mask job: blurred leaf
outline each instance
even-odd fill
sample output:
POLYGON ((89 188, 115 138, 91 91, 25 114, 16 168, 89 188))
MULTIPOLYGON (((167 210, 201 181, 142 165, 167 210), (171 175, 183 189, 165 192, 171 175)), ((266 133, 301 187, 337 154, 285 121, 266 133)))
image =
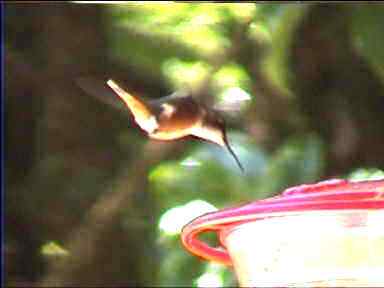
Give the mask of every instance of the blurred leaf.
POLYGON ((322 172, 324 163, 322 142, 318 138, 311 135, 306 137, 298 138, 293 138, 289 140, 277 150, 270 162, 266 179, 260 187, 265 191, 275 192, 276 193, 290 186, 316 181, 322 172))
MULTIPOLYGON (((271 34, 271 48, 268 54, 265 58, 262 64, 262 71, 271 82, 286 95, 291 95, 290 86, 289 84, 291 75, 289 69, 289 54, 292 41, 294 41, 294 36, 295 30, 300 23, 300 21, 309 8, 311 4, 291 4, 293 5, 272 4, 272 5, 264 8, 264 13, 270 16, 267 20, 267 27, 271 34)), ((263 13, 259 11, 259 16, 263 13)), ((262 19, 266 19, 265 15, 262 19)))
MULTIPOLYGON (((107 11, 105 26, 107 38, 108 56, 137 69, 136 72, 167 83, 174 89, 211 83, 207 90, 214 95, 216 102, 229 103, 237 107, 236 112, 246 117, 244 127, 254 129, 253 114, 239 112, 243 108, 255 105, 253 91, 259 91, 269 97, 269 83, 253 90, 259 84, 251 77, 261 72, 283 95, 293 95, 289 85, 294 76, 290 71, 290 52, 303 16, 312 8, 311 4, 239 3, 178 3, 170 1, 163 3, 137 1, 116 5, 104 6, 107 11), (238 64, 241 59, 233 59, 238 51, 247 53, 250 46, 249 63, 238 64), (236 42, 240 37, 244 43, 236 42), (245 32, 247 37, 241 38, 245 32)), ((186 251, 179 238, 181 227, 194 218, 210 211, 269 197, 291 186, 317 181, 324 169, 324 149, 322 141, 315 135, 293 135, 285 142, 277 144, 272 152, 257 145, 253 135, 229 126, 228 137, 230 143, 246 170, 242 173, 227 150, 213 144, 197 141, 188 141, 183 158, 161 161, 152 167, 148 176, 150 194, 147 186, 141 187, 132 196, 133 206, 119 214, 123 219, 120 228, 142 248, 140 266, 152 282, 152 270, 160 270, 156 285, 167 286, 238 286, 233 270, 198 258, 186 251), (136 232, 149 230, 147 237, 136 232)), ((61 230, 72 231, 73 225, 79 223, 98 196, 116 191, 107 181, 117 172, 103 166, 83 163, 94 163, 87 155, 82 159, 68 159, 67 152, 54 154, 49 150, 44 158, 39 160, 21 191, 12 201, 25 206, 21 214, 34 215, 43 225, 32 227, 39 239, 62 239, 61 230), (77 169, 77 163, 82 163, 81 169, 77 169)), ((359 53, 365 57, 379 75, 384 79, 384 52, 383 48, 384 5, 356 5, 351 8, 350 26, 352 39, 359 53)), ((139 157, 147 138, 137 128, 119 133, 114 140, 119 154, 128 158, 117 170, 129 163, 132 157, 139 157)), ((362 180, 384 178, 384 171, 373 168, 361 168, 346 176, 352 180, 362 180)), ((43 255, 66 255, 70 253, 53 240, 40 248, 43 255)), ((8 48, 27 47, 31 46, 22 32, 24 25, 15 24, 11 35, 19 37, 17 46, 4 43, 8 48)), ((202 235, 203 242, 217 246, 217 235, 213 232, 202 235)), ((34 63, 44 55, 35 56, 37 46, 23 52, 34 63)), ((265 123, 272 135, 286 135, 286 132, 265 123)), ((58 122, 52 121, 45 127, 55 135, 58 122)), ((61 149, 73 149, 77 142, 64 142, 61 149)), ((10 9, 11 16, 21 19, 31 12, 19 14, 10 9)), ((62 53, 55 46, 46 59, 62 53)), ((138 80, 138 86, 153 85, 152 81, 138 80)), ((31 33, 41 26, 38 21, 36 25, 30 25, 31 33)), ((61 114, 64 110, 44 111, 61 114)), ((44 39, 43 46, 52 44, 44 39)), ((38 124, 39 133, 44 132, 38 124)), ((60 105, 51 105, 60 110, 60 105)), ((298 120, 303 118, 297 113, 298 120)))
POLYGON ((168 209, 185 203, 194 199, 201 199, 220 207, 234 201, 243 201, 252 197, 256 197, 253 178, 264 178, 268 161, 267 155, 260 149, 252 145, 246 137, 241 135, 230 133, 229 135, 232 146, 239 158, 245 168, 245 175, 240 171, 230 154, 225 149, 209 143, 200 144, 198 148, 192 150, 179 162, 175 162, 161 163, 150 172, 149 178, 153 192, 159 200, 162 209, 168 209), (185 165, 186 161, 194 165, 185 165), (219 182, 214 179, 221 179, 219 182))
POLYGON ((163 73, 170 82, 172 86, 176 90, 185 87, 189 87, 194 88, 199 86, 206 78, 210 72, 211 66, 205 62, 201 61, 194 61, 192 62, 188 61, 184 61, 180 59, 174 58, 170 58, 163 63, 163 73))
POLYGON ((271 26, 273 22, 275 22, 281 12, 281 9, 283 5, 275 3, 264 3, 260 4, 257 4, 256 17, 257 21, 264 22, 265 24, 266 25, 271 26))
POLYGON ((66 249, 62 248, 59 244, 53 241, 50 241, 42 246, 41 248, 41 252, 43 255, 52 256, 65 256, 69 255, 69 253, 66 249))
POLYGON ((220 7, 216 5, 203 4, 199 5, 183 3, 173 3, 168 5, 157 4, 139 5, 130 4, 120 5, 114 5, 110 10, 110 14, 113 24, 109 31, 111 47, 111 54, 123 61, 127 61, 134 65, 145 69, 150 73, 160 73, 162 62, 170 58, 179 58, 187 61, 207 59, 214 56, 215 57, 222 52, 224 47, 230 44, 226 38, 220 31, 216 24, 223 20, 223 16, 220 12, 220 7), (131 39, 135 39, 135 41, 127 41, 131 39))
POLYGON ((175 286, 189 286, 193 283, 193 279, 197 278, 203 271, 205 262, 204 262, 196 257, 192 257, 182 246, 179 239, 175 239, 172 245, 167 248, 163 246, 163 255, 160 267, 159 268, 159 281, 158 285, 171 287, 175 286))
POLYGON ((226 12, 232 17, 236 19, 238 21, 245 21, 249 19, 254 17, 255 14, 257 9, 257 5, 254 3, 244 3, 238 2, 240 3, 223 3, 218 6, 223 8, 227 10, 226 12))
POLYGON ((240 87, 246 90, 249 90, 251 85, 251 81, 250 77, 247 72, 242 66, 235 63, 231 63, 221 67, 213 76, 213 82, 217 89, 222 89, 234 87, 240 87))
POLYGON ((384 39, 383 35, 384 19, 384 5, 357 5, 352 10, 350 19, 351 23, 351 32, 355 46, 358 50, 366 59, 380 77, 382 82, 384 82, 384 39))
POLYGON ((379 169, 373 168, 362 168, 354 171, 349 175, 348 174, 348 179, 354 181, 371 180, 375 180, 384 179, 384 171, 379 169))
POLYGON ((110 33, 110 53, 111 57, 116 58, 118 62, 128 63, 133 66, 145 71, 155 77, 161 76, 162 72, 162 65, 165 60, 176 56, 185 60, 198 60, 198 55, 190 49, 182 45, 168 36, 164 37, 145 31, 141 31, 137 27, 127 28, 115 28, 110 33), (131 41, 131 39, 135 39, 135 41, 131 41))
POLYGON ((212 212, 217 210, 215 206, 205 201, 197 199, 189 202, 184 205, 174 207, 166 211, 160 218, 159 223, 159 227, 160 231, 168 235, 175 235, 180 234, 183 227, 195 218, 209 212, 212 212))
POLYGON ((206 272, 196 279, 197 287, 222 287, 224 283, 223 284, 224 280, 220 272, 219 272, 213 271, 215 272, 206 272))
POLYGON ((220 274, 207 272, 202 275, 196 280, 197 283, 197 287, 222 287, 223 283, 223 279, 218 275, 220 274))
POLYGON ((270 45, 271 43, 271 34, 267 27, 264 23, 260 23, 260 21, 255 21, 249 25, 248 34, 249 38, 256 42, 270 45))

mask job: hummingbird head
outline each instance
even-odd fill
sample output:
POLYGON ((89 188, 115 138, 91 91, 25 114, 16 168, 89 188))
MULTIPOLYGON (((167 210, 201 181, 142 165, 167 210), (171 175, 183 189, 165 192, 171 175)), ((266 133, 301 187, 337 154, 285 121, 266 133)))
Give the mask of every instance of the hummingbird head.
POLYGON ((208 141, 212 142, 221 146, 225 146, 225 123, 223 118, 215 111, 204 109, 202 112, 202 116, 200 122, 194 127, 193 131, 193 135, 208 141))
POLYGON ((205 114, 201 123, 198 129, 196 129, 194 135, 204 139, 215 143, 223 147, 226 147, 229 152, 235 160, 240 169, 244 172, 244 169, 236 155, 229 144, 227 137, 226 130, 226 124, 224 118, 217 111, 213 110, 205 110, 205 114))

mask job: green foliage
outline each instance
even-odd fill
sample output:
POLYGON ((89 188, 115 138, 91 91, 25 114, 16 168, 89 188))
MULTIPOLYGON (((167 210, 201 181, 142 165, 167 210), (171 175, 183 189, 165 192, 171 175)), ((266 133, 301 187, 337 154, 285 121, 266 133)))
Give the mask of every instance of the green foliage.
POLYGON ((69 252, 60 246, 60 245, 53 241, 50 241, 42 246, 41 248, 41 252, 43 255, 52 256, 65 256, 69 255, 69 252))
POLYGON ((376 168, 361 168, 352 172, 348 175, 348 179, 354 181, 372 180, 383 179, 384 177, 384 171, 376 168))
MULTIPOLYGON (((141 4, 112 5, 110 12, 112 23, 110 36, 111 54, 120 61, 135 65, 142 70, 163 78, 174 89, 185 86, 197 87, 211 74, 212 88, 218 102, 222 101, 234 88, 249 94, 251 100, 258 95, 250 95, 253 83, 248 69, 230 58, 214 70, 214 64, 234 43, 231 35, 239 24, 249 20, 248 34, 249 40, 263 45, 260 70, 270 82, 285 95, 291 95, 289 83, 292 79, 289 63, 289 54, 296 30, 302 18, 312 6, 308 4, 302 5, 235 3, 201 3, 141 4)), ((233 274, 223 267, 219 268, 200 260, 186 252, 180 244, 179 237, 181 225, 206 212, 271 196, 290 186, 318 181, 324 169, 324 148, 320 139, 312 134, 292 136, 273 152, 266 152, 245 134, 230 130, 229 137, 234 148, 245 168, 245 174, 241 174, 233 160, 224 149, 208 144, 190 145, 182 159, 159 163, 149 173, 150 188, 158 204, 158 247, 161 252, 159 285, 204 285, 211 280, 218 285, 235 285, 233 274)), ((353 11, 352 28, 354 39, 361 52, 381 74, 384 60, 381 38, 382 7, 366 6, 353 11)), ((360 172, 350 177, 355 178, 365 173, 360 172)), ((255 104, 250 100, 249 105, 255 104)))
MULTIPOLYGON (((282 140, 280 135, 287 135, 286 131, 273 131, 274 120, 292 123, 295 119, 308 119, 299 113, 287 113, 289 119, 259 119, 252 114, 258 104, 270 105, 268 97, 290 96, 293 104, 286 109, 298 106, 290 85, 295 77, 290 66, 292 47, 303 19, 314 4, 238 3, 158 3, 138 1, 123 4, 103 6, 107 14, 105 25, 108 55, 122 65, 130 65, 149 78, 164 81, 171 89, 205 87, 215 102, 221 104, 234 98, 243 100, 239 106, 239 117, 246 119, 244 126, 229 125, 228 138, 245 169, 243 174, 227 150, 212 144, 192 141, 185 144, 186 149, 180 158, 156 163, 147 174, 139 177, 148 177, 149 186, 132 196, 136 204, 122 213, 124 232, 135 234, 139 229, 148 229, 155 239, 131 238, 155 245, 158 253, 152 262, 153 246, 142 254, 144 259, 138 266, 157 261, 151 268, 143 267, 144 273, 158 268, 158 277, 153 285, 166 286, 237 286, 234 274, 229 268, 201 260, 187 252, 181 244, 180 233, 183 226, 196 217, 208 212, 273 196, 293 185, 316 182, 323 175, 327 150, 321 138, 308 127, 282 140), (270 138, 279 138, 268 149, 262 145, 264 139, 256 139, 265 126, 270 138)), ((87 156, 78 161, 90 161, 80 169, 74 169, 76 159, 67 159, 66 154, 48 152, 36 164, 20 196, 13 196, 8 203, 30 215, 53 215, 39 223, 49 222, 51 226, 33 227, 44 241, 40 252, 46 257, 61 256, 72 257, 71 252, 60 246, 62 239, 52 239, 51 235, 66 235, 90 208, 90 204, 103 193, 108 193, 108 182, 115 173, 102 165, 95 167, 87 156)), ((348 20, 351 44, 384 82, 384 5, 356 5, 349 9, 350 14, 348 20)), ((115 140, 123 158, 139 157, 147 140, 142 132, 130 130, 121 133, 115 140)), ((37 83, 30 95, 39 95, 37 86, 51 87, 42 94, 41 106, 52 114, 58 113, 57 119, 65 118, 69 106, 60 111, 61 102, 44 102, 55 90, 56 74, 45 83, 37 83)), ((384 171, 374 168, 363 167, 345 176, 352 180, 384 178, 384 171)), ((309 56, 305 59, 306 71, 319 70, 320 82, 332 74, 322 73, 321 59, 316 59, 321 65, 313 65, 309 56)), ((33 55, 41 44, 30 50, 28 38, 19 43, 32 63, 41 58, 33 55)), ((54 47, 45 59, 60 58, 62 48, 54 47)), ((60 135, 60 128, 56 131, 58 120, 46 125, 52 135, 60 135)), ((204 236, 204 241, 216 245, 218 240, 213 233, 204 236)), ((76 142, 64 142, 61 149, 66 152, 76 146, 76 142)), ((23 34, 19 25, 14 25, 16 31, 7 35, 23 34)), ((10 50, 17 48, 11 40, 4 44, 10 50)), ((40 30, 41 23, 37 22, 29 29, 40 30)), ((31 37, 49 47, 49 41, 41 41, 39 37, 31 37)), ((79 39, 70 39, 75 51, 79 39)), ((337 129, 337 122, 328 132, 332 135, 337 129)), ((340 83, 323 81, 331 84, 330 91, 340 83)), ((152 85, 143 81, 136 86, 152 85)), ((37 69, 51 73, 52 69, 37 69)), ((284 107, 278 107, 277 111, 283 111, 284 107)), ((324 58, 334 54, 330 51, 324 58)))
POLYGON ((209 64, 203 61, 184 61, 178 58, 171 58, 163 62, 162 69, 163 73, 167 79, 171 84, 172 88, 176 89, 180 87, 187 86, 197 86, 205 80, 207 76, 210 72, 212 68, 209 64))
MULTIPOLYGON (((158 200, 161 214, 157 217, 165 222, 165 214, 168 222, 178 226, 179 221, 187 223, 199 215, 225 207, 267 197, 279 192, 288 187, 297 184, 314 182, 321 175, 323 167, 323 154, 321 142, 317 137, 311 136, 300 138, 295 137, 289 140, 279 149, 273 153, 267 153, 252 143, 243 135, 230 134, 236 150, 246 169, 246 174, 242 175, 224 149, 207 145, 203 145, 186 153, 191 166, 183 166, 186 160, 162 163, 153 169, 149 176, 153 192, 158 200)), ((191 265, 191 257, 187 257, 179 250, 183 247, 171 245, 179 235, 178 233, 164 233, 164 226, 159 225, 159 237, 163 239, 159 245, 161 249, 166 249, 167 265, 162 270, 160 282, 165 285, 181 282, 176 278, 172 265, 185 267, 191 265)), ((180 270, 181 277, 189 283, 207 283, 203 281, 222 281, 223 285, 229 286, 233 278, 224 275, 229 272, 225 269, 214 272, 202 272, 202 263, 197 262, 201 270, 189 271, 180 270)))
POLYGON ((384 19, 384 5, 360 5, 351 9, 350 23, 351 21, 351 33, 355 46, 360 53, 364 57, 377 73, 383 83, 384 81, 384 51, 383 47, 384 43, 383 35, 384 19))
POLYGON ((287 5, 271 4, 271 6, 267 5, 263 10, 266 14, 261 17, 266 20, 266 26, 271 36, 271 43, 269 51, 264 59, 262 70, 268 79, 280 90, 287 95, 291 95, 289 81, 292 76, 289 70, 289 55, 290 47, 294 37, 295 30, 299 24, 301 19, 309 8, 309 4, 303 5, 287 5))
POLYGON ((303 138, 295 138, 290 139, 277 150, 269 163, 268 175, 269 179, 273 179, 273 181, 267 181, 262 188, 268 191, 277 192, 287 187, 305 183, 310 183, 315 181, 320 177, 323 170, 324 161, 323 158, 323 148, 320 139, 311 135, 303 138))
POLYGON ((212 77, 215 86, 218 91, 222 91, 225 89, 233 87, 239 87, 249 91, 251 85, 251 81, 250 77, 245 69, 241 66, 235 63, 229 63, 222 66, 212 77))

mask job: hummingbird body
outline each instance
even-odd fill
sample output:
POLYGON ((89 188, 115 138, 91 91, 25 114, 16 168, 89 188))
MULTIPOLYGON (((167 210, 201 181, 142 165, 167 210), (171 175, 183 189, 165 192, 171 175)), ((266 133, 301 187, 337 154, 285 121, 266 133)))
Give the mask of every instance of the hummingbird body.
POLYGON ((171 96, 154 102, 150 102, 149 106, 155 112, 158 128, 147 135, 151 138, 161 140, 172 140, 182 138, 191 135, 207 141, 215 143, 221 146, 225 146, 225 143, 222 130, 224 127, 224 122, 213 112, 201 104, 196 102, 192 96, 171 96))
POLYGON ((162 140, 171 140, 191 135, 192 131, 201 125, 201 119, 204 112, 203 108, 190 96, 185 97, 178 96, 168 97, 155 101, 148 102, 148 105, 154 114, 159 127, 148 136, 152 138, 162 140))
POLYGON ((226 147, 235 160, 242 171, 244 170, 240 162, 228 143, 225 128, 225 122, 217 112, 199 103, 191 95, 184 95, 177 93, 156 100, 148 101, 144 101, 132 95, 124 90, 113 80, 108 80, 107 84, 123 101, 132 114, 139 127, 146 132, 149 138, 168 141, 182 138, 191 135, 207 141, 212 142, 222 147, 226 147))

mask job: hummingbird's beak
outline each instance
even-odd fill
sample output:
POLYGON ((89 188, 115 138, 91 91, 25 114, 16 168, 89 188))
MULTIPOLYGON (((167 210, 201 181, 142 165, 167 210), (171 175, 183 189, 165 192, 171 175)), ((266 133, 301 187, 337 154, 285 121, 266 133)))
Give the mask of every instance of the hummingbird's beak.
POLYGON ((191 134, 200 138, 210 141, 228 149, 229 152, 235 160, 242 172, 244 172, 244 169, 238 158, 234 152, 229 144, 225 130, 223 130, 204 125, 198 125, 198 126, 191 129, 191 134))
POLYGON ((107 80, 107 84, 124 102, 133 115, 138 125, 144 130, 149 133, 151 133, 158 128, 158 124, 153 114, 147 106, 147 105, 121 88, 116 82, 112 80, 107 80))
POLYGON ((229 144, 228 140, 227 139, 226 133, 224 131, 224 144, 226 148, 227 148, 229 152, 233 157, 241 170, 244 174, 245 171, 244 168, 241 163, 240 161, 234 152, 229 144))

